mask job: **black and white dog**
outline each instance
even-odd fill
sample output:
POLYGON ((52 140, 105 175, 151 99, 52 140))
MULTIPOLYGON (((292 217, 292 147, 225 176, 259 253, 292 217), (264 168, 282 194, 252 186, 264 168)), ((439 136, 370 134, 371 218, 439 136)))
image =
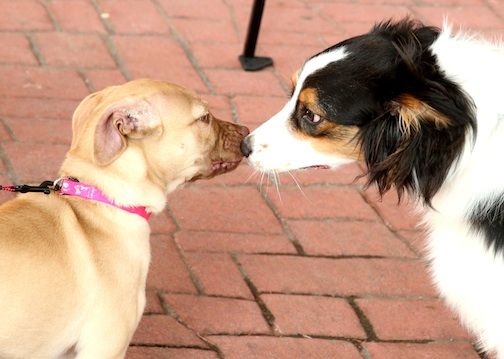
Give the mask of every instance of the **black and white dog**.
POLYGON ((282 110, 258 128, 242 142, 242 150, 254 167, 264 172, 283 171, 312 167, 335 167, 358 159, 367 165, 369 184, 376 184, 382 194, 394 186, 400 194, 406 191, 416 197, 425 214, 425 222, 429 230, 429 257, 433 279, 447 303, 459 313, 462 322, 478 336, 482 349, 495 353, 499 359, 504 359, 504 47, 460 33, 454 35, 446 25, 442 30, 406 19, 398 22, 386 22, 376 25, 369 33, 346 40, 308 59, 293 78, 293 94, 282 110))

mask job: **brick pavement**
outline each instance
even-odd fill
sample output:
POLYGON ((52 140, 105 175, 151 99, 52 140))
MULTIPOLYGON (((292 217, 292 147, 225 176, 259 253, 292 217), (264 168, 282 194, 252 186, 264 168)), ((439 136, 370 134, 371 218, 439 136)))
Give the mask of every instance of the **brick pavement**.
MULTIPOLYGON (((468 359, 478 358, 470 336, 437 298, 422 261, 422 234, 415 226, 418 219, 409 212, 407 203, 398 208, 393 194, 379 201, 373 190, 362 190, 362 181, 353 179, 361 172, 356 164, 335 172, 316 171, 300 173, 296 176, 303 193, 289 176, 282 178, 281 199, 274 188, 262 183, 245 164, 235 172, 208 182, 197 183, 169 196, 166 212, 152 220, 152 265, 148 280, 148 307, 128 353, 128 358, 227 358, 468 359)), ((53 177, 70 142, 70 116, 78 101, 90 92, 135 78, 148 76, 171 81, 190 87, 207 99, 218 116, 255 127, 280 108, 288 92, 290 75, 306 57, 346 37, 365 31, 377 20, 407 14, 439 26, 445 14, 455 22, 492 37, 504 34, 504 3, 500 0, 267 0, 258 54, 274 56, 275 67, 256 73, 242 72, 236 59, 241 50, 252 0, 0 0, 0 182, 37 181, 53 177)), ((0 193, 0 201, 9 198, 9 194, 0 193)))

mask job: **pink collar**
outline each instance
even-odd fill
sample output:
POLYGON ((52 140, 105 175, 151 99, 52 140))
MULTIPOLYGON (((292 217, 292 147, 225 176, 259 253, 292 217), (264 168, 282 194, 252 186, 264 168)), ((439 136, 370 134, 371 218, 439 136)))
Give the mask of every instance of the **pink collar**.
POLYGON ((149 220, 151 214, 147 212, 146 207, 137 206, 135 207, 122 206, 118 205, 112 200, 107 197, 102 191, 92 185, 86 184, 72 179, 64 178, 56 182, 55 184, 59 189, 59 194, 64 195, 75 196, 80 198, 92 200, 104 203, 119 208, 123 210, 140 216, 147 220, 149 220))

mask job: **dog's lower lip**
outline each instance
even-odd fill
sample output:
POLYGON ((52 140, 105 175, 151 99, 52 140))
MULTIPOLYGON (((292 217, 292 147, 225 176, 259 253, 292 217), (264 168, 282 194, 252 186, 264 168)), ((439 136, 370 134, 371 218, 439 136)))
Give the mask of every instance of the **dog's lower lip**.
POLYGON ((300 169, 327 169, 331 168, 327 165, 313 165, 311 166, 303 167, 300 169))

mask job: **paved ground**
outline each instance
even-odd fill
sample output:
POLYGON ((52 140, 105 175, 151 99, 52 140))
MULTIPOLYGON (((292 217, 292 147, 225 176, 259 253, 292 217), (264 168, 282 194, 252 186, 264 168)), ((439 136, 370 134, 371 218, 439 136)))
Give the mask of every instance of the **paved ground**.
MULTIPOLYGON (((478 359, 470 337, 436 297, 421 259, 422 234, 415 229, 416 220, 405 206, 397 207, 393 194, 378 202, 373 191, 363 191, 360 181, 352 181, 361 171, 354 165, 337 172, 309 172, 297 174, 302 193, 290 177, 282 177, 281 198, 271 186, 259 186, 259 177, 249 178, 251 171, 245 164, 235 172, 212 181, 193 185, 170 196, 166 213, 152 220, 152 265, 148 282, 148 306, 127 358, 253 358, 478 359)), ((236 60, 242 46, 252 0, 0 0, 0 183, 35 181, 53 178, 70 141, 70 115, 80 99, 93 90, 139 77, 155 77, 191 87, 208 100, 218 115, 254 127, 280 108, 288 92, 290 75, 307 56, 346 37, 365 31, 378 19, 408 14, 439 26, 445 13, 456 25, 464 25, 490 36, 504 34, 504 2, 500 0, 388 0, 378 1, 268 0, 258 53, 273 56, 276 67, 257 73, 243 73, 236 60)))

